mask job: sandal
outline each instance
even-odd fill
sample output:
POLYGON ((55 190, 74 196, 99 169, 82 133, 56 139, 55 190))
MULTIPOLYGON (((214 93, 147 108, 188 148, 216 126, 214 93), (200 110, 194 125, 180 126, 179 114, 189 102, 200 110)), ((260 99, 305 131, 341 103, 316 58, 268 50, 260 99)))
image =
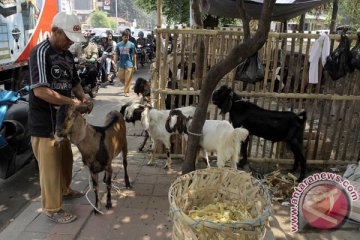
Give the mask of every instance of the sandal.
POLYGON ((48 218, 52 221, 56 223, 63 224, 70 223, 77 219, 77 216, 70 213, 66 212, 62 209, 57 212, 52 212, 54 213, 47 212, 46 214, 48 218))
POLYGON ((84 194, 81 192, 75 190, 71 190, 68 194, 64 195, 63 194, 63 199, 72 199, 82 197, 84 194))

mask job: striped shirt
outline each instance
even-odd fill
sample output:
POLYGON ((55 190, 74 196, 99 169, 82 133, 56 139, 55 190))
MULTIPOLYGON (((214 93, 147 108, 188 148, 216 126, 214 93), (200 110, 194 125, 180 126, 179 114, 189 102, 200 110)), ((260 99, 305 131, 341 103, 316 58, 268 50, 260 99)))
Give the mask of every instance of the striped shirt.
POLYGON ((72 88, 80 81, 77 74, 74 63, 73 56, 68 50, 63 53, 57 52, 50 44, 48 39, 35 46, 32 50, 29 59, 30 74, 31 80, 29 100, 29 105, 28 122, 30 135, 40 137, 52 137, 55 131, 55 122, 56 110, 53 105, 39 98, 34 95, 33 89, 39 87, 48 87, 60 94, 70 97, 72 88))

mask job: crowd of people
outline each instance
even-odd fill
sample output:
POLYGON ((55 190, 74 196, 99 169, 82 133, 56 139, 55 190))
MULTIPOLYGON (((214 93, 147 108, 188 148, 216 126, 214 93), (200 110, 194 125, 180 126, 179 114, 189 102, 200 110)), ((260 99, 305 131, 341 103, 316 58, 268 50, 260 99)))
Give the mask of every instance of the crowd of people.
POLYGON ((113 34, 111 30, 101 33, 97 38, 90 31, 84 31, 83 35, 86 41, 81 43, 75 43, 69 48, 75 57, 79 59, 80 64, 85 65, 86 70, 86 75, 79 75, 85 77, 86 84, 90 84, 92 89, 96 88, 97 81, 106 82, 112 84, 115 76, 118 75, 120 81, 124 82, 125 90, 125 96, 129 95, 127 82, 131 79, 133 71, 135 71, 139 65, 138 64, 144 65, 148 58, 151 60, 155 57, 155 52, 156 48, 155 39, 152 33, 147 33, 146 39, 142 31, 138 32, 137 40, 133 37, 129 28, 126 28, 121 34, 121 41, 118 42, 114 41, 113 34), (125 66, 131 66, 132 70, 128 69, 126 77, 124 77, 123 68, 125 66), (126 59, 125 54, 129 54, 131 55, 130 59, 126 59), (128 41, 133 44, 123 44, 128 41), (146 50, 145 51, 145 46, 150 49, 146 50), (136 59, 138 55, 140 59, 136 59))

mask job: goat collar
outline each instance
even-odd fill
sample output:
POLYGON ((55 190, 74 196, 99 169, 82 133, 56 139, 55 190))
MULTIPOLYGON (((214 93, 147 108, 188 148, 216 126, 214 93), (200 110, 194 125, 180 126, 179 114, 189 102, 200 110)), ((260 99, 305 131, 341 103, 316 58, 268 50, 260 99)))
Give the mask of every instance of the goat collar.
POLYGON ((189 117, 189 120, 187 125, 186 123, 185 133, 189 135, 192 135, 201 137, 203 134, 201 133, 197 134, 199 133, 194 133, 190 131, 189 130, 191 120, 192 122, 192 117, 189 117))
POLYGON ((200 138, 203 134, 202 133, 196 134, 198 133, 194 133, 188 130, 187 129, 187 133, 190 135, 199 136, 200 138))
POLYGON ((240 99, 234 100, 234 94, 233 90, 230 94, 230 96, 231 98, 234 103, 242 101, 240 97, 240 99))

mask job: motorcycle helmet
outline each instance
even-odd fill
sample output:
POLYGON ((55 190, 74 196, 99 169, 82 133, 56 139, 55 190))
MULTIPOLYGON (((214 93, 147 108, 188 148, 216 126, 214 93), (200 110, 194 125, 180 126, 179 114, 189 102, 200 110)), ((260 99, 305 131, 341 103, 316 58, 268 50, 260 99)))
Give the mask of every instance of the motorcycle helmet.
POLYGON ((106 33, 109 39, 112 39, 113 35, 111 30, 107 30, 106 33))
POLYGON ((143 38, 144 37, 144 33, 141 31, 139 31, 138 36, 139 37, 143 38))
POLYGON ((131 35, 132 34, 130 29, 128 28, 126 28, 125 31, 127 31, 129 35, 130 37, 131 35))
POLYGON ((101 39, 106 38, 107 40, 108 37, 106 33, 104 32, 100 34, 99 38, 101 39))

